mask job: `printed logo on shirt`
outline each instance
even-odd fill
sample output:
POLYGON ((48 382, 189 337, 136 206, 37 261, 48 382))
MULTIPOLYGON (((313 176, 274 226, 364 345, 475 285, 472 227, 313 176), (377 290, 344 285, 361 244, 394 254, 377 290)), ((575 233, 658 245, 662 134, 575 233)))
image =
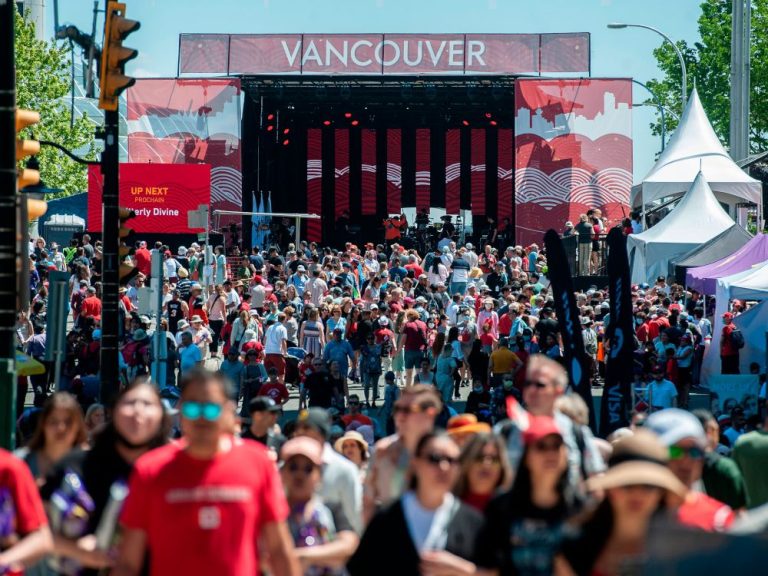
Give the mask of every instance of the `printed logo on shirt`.
POLYGON ((251 498, 251 493, 247 487, 241 486, 200 486, 189 489, 185 489, 181 488, 168 491, 165 496, 165 501, 172 504, 177 503, 204 502, 242 502, 247 501, 251 498))
POLYGON ((206 530, 211 530, 219 528, 221 523, 221 516, 218 507, 214 506, 204 506, 199 509, 198 514, 198 523, 200 528, 206 530))

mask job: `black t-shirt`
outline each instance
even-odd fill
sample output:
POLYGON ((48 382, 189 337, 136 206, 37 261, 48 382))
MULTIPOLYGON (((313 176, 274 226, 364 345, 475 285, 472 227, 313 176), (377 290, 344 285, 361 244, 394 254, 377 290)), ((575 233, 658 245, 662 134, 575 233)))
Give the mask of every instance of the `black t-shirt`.
POLYGON ((541 320, 536 324, 535 329, 539 336, 539 342, 540 346, 544 344, 547 335, 552 334, 556 336, 559 331, 559 324, 554 318, 546 318, 541 320))
POLYGON ((367 340, 367 336, 373 332, 373 323, 369 320, 362 320, 357 322, 357 330, 355 336, 357 341, 359 345, 365 344, 367 340))
POLYGON ((518 498, 510 491, 494 498, 486 509, 484 525, 477 537, 475 563, 484 568, 497 569, 503 575, 525 574, 531 576, 550 576, 553 572, 553 561, 560 549, 564 531, 564 521, 567 515, 567 510, 564 503, 559 504, 553 508, 543 509, 536 506, 527 498, 518 498))
POLYGON ((241 438, 253 440, 262 444, 273 450, 278 454, 283 445, 287 440, 285 436, 281 434, 268 433, 266 436, 256 437, 248 426, 241 434, 241 438))
POLYGON ((334 386, 332 380, 327 372, 314 372, 308 376, 305 382, 305 388, 307 392, 310 407, 330 408, 332 405, 334 386))

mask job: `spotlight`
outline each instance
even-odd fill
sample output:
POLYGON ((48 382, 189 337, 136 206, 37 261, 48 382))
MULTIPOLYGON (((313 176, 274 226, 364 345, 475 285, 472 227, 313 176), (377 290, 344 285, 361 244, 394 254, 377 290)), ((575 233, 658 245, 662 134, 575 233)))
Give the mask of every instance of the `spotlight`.
POLYGON ((284 139, 282 143, 283 146, 288 146, 290 142, 290 140, 288 139, 284 139))
POLYGON ((271 113, 267 115, 267 120, 270 121, 274 119, 275 115, 272 113, 271 113))
POLYGON ((286 135, 288 135, 290 132, 290 128, 284 128, 283 130, 283 134, 286 135))
POLYGON ((489 112, 486 112, 485 115, 486 118, 490 119, 492 116, 493 115, 489 112))
POLYGON ((470 124, 470 122, 469 121, 465 119, 466 120, 462 120, 462 122, 461 122, 463 126, 469 126, 470 124))
POLYGON ((353 120, 351 123, 352 126, 357 126, 359 123, 359 121, 357 120, 353 120))
POLYGON ((344 117, 348 119, 352 117, 352 113, 350 112, 345 112, 344 115, 344 117))
POLYGON ((324 126, 330 126, 332 124, 331 120, 324 120, 323 123, 324 126))
POLYGON ((497 126, 497 121, 493 120, 490 120, 489 124, 492 126, 497 126))
POLYGON ((274 130, 274 126, 272 125, 268 125, 266 129, 268 133, 269 132, 272 132, 274 130))

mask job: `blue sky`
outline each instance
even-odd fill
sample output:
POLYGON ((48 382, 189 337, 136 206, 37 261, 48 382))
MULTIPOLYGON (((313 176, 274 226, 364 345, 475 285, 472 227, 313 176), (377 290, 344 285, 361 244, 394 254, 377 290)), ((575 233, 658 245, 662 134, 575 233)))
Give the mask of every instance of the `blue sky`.
MULTIPOLYGON (((598 77, 630 76, 641 81, 661 76, 651 53, 663 40, 650 31, 636 29, 608 30, 605 24, 615 21, 645 24, 659 28, 672 38, 693 42, 698 38, 697 21, 700 11, 699 0, 279 0, 127 0, 127 17, 141 21, 141 29, 131 36, 128 45, 139 50, 139 57, 128 66, 128 73, 137 76, 174 76, 177 70, 178 34, 184 32, 254 33, 399 33, 507 33, 590 32, 592 36, 592 75, 598 77)), ((636 107, 633 116, 634 158, 634 181, 638 182, 652 165, 660 146, 660 138, 652 136, 648 124, 654 117, 654 108, 636 107)), ((93 0, 59 0, 60 23, 73 23, 82 30, 90 30, 93 0)), ((48 0, 46 26, 49 36, 53 35, 53 0, 48 0)), ((635 85, 634 101, 644 101, 649 94, 635 85)), ((103 31, 103 20, 99 20, 99 29, 103 31)))

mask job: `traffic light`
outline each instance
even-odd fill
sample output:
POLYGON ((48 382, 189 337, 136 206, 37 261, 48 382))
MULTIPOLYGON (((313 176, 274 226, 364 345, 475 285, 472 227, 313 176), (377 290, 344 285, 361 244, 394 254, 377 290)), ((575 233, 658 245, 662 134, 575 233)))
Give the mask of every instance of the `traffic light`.
MULTIPOLYGON (((16 160, 20 161, 29 156, 33 156, 39 153, 40 149, 40 143, 34 140, 28 140, 17 136, 16 145, 16 160)), ((40 122, 40 114, 34 111, 17 109, 15 113, 15 125, 17 134, 26 128, 40 122)), ((31 168, 25 168, 17 170, 17 189, 21 190, 26 187, 39 183, 40 179, 39 171, 31 168)))
POLYGON ((135 78, 124 76, 124 67, 126 62, 136 57, 139 52, 134 49, 123 47, 122 42, 128 35, 138 29, 141 24, 137 21, 125 19, 125 3, 110 1, 107 8, 104 40, 101 58, 99 108, 105 110, 114 111, 118 109, 120 93, 135 83, 135 78))
POLYGON ((125 262, 125 257, 129 255, 130 249, 128 246, 128 241, 134 231, 124 224, 129 220, 136 217, 135 211, 120 206, 119 211, 119 239, 120 245, 118 249, 119 259, 119 285, 123 286, 129 283, 139 272, 138 268, 130 264, 125 262))

